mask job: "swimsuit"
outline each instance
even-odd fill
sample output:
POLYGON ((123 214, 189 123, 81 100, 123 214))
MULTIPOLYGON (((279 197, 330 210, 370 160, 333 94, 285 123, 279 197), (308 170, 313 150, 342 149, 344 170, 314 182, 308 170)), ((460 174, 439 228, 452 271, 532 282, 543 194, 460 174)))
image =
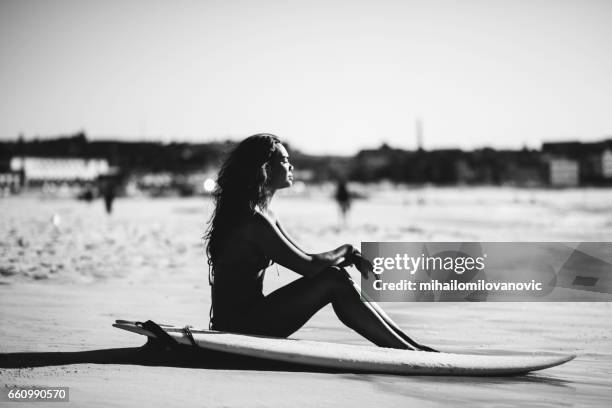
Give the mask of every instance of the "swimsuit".
POLYGON ((263 281, 266 268, 272 263, 271 259, 262 254, 255 244, 236 234, 231 240, 231 245, 225 246, 232 252, 223 254, 216 263, 214 269, 214 281, 212 285, 212 307, 211 328, 215 330, 239 332, 244 330, 248 324, 244 317, 260 301, 264 298, 263 291, 263 281))

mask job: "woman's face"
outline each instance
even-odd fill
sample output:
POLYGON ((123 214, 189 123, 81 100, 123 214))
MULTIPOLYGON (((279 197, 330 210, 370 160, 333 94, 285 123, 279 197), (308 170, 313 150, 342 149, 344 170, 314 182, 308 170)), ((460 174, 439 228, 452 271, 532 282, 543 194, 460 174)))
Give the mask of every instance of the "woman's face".
POLYGON ((270 188, 275 190, 290 187, 293 183, 293 166, 290 164, 288 152, 282 144, 279 144, 270 160, 271 169, 270 182, 269 184, 270 188))

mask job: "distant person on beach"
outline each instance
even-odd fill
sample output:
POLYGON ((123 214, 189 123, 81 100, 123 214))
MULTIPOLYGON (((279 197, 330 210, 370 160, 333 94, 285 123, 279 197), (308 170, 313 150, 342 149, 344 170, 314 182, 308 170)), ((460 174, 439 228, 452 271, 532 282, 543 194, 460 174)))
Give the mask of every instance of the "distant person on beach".
POLYGON ((293 186, 293 170, 287 151, 276 136, 269 134, 257 134, 242 141, 231 153, 221 168, 214 193, 215 208, 205 235, 212 297, 210 314, 211 328, 215 330, 286 338, 302 327, 318 310, 330 303, 341 322, 377 345, 390 348, 435 351, 410 339, 376 303, 362 302, 358 286, 344 268, 354 265, 365 278, 372 273, 372 266, 351 244, 345 244, 327 252, 312 254, 305 251, 291 238, 269 207, 276 191, 293 186), (265 269, 275 262, 303 276, 266 296, 262 292, 265 269))
POLYGON ((104 201, 106 211, 109 216, 112 212, 113 204, 116 194, 116 188, 114 180, 108 179, 103 182, 102 193, 104 201))
POLYGON ((350 193, 348 189, 346 181, 340 179, 337 184, 335 199, 338 204, 343 224, 346 224, 347 220, 347 216, 351 206, 351 198, 350 193))

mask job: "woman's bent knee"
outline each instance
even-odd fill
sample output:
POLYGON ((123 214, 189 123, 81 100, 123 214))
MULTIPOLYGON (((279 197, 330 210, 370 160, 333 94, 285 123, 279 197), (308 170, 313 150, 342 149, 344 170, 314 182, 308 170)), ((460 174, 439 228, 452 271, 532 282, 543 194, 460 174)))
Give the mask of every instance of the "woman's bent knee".
POLYGON ((348 272, 344 268, 332 266, 323 270, 317 274, 314 278, 316 280, 320 283, 324 285, 328 286, 334 289, 347 287, 351 286, 351 278, 348 272))

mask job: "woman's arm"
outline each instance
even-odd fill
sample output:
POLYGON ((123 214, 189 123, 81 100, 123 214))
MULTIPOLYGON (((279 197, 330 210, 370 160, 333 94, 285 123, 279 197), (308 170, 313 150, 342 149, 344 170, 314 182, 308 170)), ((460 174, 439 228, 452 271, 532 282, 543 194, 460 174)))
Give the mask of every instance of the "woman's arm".
POLYGON ((318 254, 307 254, 289 240, 281 231, 273 220, 263 214, 258 213, 251 224, 248 232, 253 243, 259 247, 265 254, 269 256, 276 262, 304 276, 310 277, 315 275, 319 272, 327 267, 340 264, 348 255, 354 252, 353 246, 348 244, 343 245, 331 251, 318 254))
POLYGON ((271 209, 267 209, 267 211, 261 215, 263 215, 271 220, 281 233, 295 248, 299 250, 305 254, 309 254, 302 249, 283 227, 275 213, 271 209))
MULTIPOLYGON (((359 271, 364 279, 368 279, 373 270, 371 262, 364 258, 360 252, 355 247, 353 251, 343 256, 344 259, 339 263, 334 265, 342 267, 355 266, 359 271)), ((286 239, 296 248, 305 254, 313 256, 324 256, 328 253, 318 254, 309 254, 298 246, 294 239, 289 235, 280 222, 277 217, 272 214, 275 221, 275 224, 286 239)))
POLYGON ((299 250, 306 254, 308 254, 308 253, 298 246, 294 239, 289 235, 282 225, 278 219, 277 217, 275 223, 275 224, 279 230, 288 241, 299 250))
MULTIPOLYGON (((272 213, 272 218, 275 222, 275 224, 279 230, 288 241, 299 250, 305 254, 310 255, 314 257, 336 257, 331 253, 338 250, 343 247, 340 247, 333 250, 328 252, 317 254, 312 254, 308 253, 298 246, 298 245, 295 241, 284 228, 277 217, 272 213)), ((356 255, 361 255, 357 249, 353 247, 353 251, 350 251, 341 256, 342 259, 340 263, 333 264, 339 266, 347 266, 356 265, 356 263, 359 258, 355 258, 356 255)))

